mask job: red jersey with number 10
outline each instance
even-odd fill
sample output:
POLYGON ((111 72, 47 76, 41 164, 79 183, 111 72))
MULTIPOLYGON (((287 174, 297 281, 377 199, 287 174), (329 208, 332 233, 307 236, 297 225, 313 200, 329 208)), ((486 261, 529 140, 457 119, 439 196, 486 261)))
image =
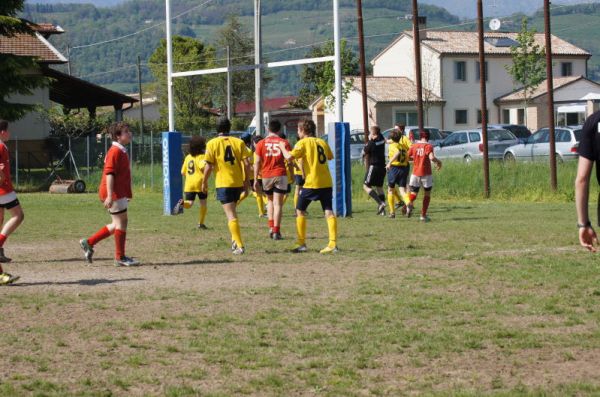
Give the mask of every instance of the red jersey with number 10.
POLYGON ((10 170, 9 151, 5 143, 0 141, 0 171, 3 177, 0 186, 0 196, 13 192, 14 190, 12 183, 10 174, 10 170))
POLYGON ((287 151, 291 151, 291 147, 288 141, 277 136, 270 135, 262 140, 256 145, 255 154, 262 159, 262 168, 261 172, 262 178, 270 178, 287 175, 287 169, 285 159, 279 145, 283 143, 287 151))
POLYGON ((418 142, 411 146, 408 153, 410 158, 412 158, 414 163, 413 170, 413 175, 421 177, 432 175, 432 171, 431 162, 429 156, 434 150, 432 145, 428 143, 418 142))

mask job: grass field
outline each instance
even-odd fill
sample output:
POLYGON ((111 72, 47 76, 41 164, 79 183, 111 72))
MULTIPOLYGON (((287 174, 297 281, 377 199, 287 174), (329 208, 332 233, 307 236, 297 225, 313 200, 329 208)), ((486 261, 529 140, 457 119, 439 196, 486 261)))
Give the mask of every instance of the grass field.
POLYGON ((240 215, 248 252, 243 258, 232 257, 222 212, 213 199, 209 204, 208 231, 195 231, 195 210, 178 217, 162 217, 160 193, 139 193, 132 203, 127 252, 144 261, 141 268, 119 269, 112 267, 113 241, 100 243, 93 266, 83 264, 77 241, 108 221, 94 194, 71 196, 21 194, 27 221, 5 247, 15 261, 6 269, 22 276, 20 284, 0 289, 3 316, 0 325, 0 396, 142 396, 316 395, 333 396, 394 395, 600 395, 600 263, 597 257, 577 248, 574 204, 551 199, 540 203, 433 199, 430 224, 420 224, 417 219, 386 219, 374 216, 374 203, 356 199, 354 218, 339 220, 341 253, 323 258, 316 251, 326 244, 326 226, 315 205, 308 222, 310 253, 299 255, 288 254, 295 227, 289 203, 284 220, 284 242, 267 241, 264 220, 258 219, 253 201, 243 203, 240 215))

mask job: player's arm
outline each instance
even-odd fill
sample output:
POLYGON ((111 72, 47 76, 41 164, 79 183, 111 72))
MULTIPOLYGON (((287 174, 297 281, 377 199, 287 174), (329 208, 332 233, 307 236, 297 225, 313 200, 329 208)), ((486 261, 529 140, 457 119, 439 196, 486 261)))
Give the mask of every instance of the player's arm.
MULTIPOLYGON (((250 187, 249 179, 252 172, 253 172, 251 162, 250 164, 250 159, 247 157, 242 160, 242 167, 243 165, 245 171, 244 174, 244 191, 248 194, 250 187)), ((256 183, 257 179, 255 179, 256 183)))
POLYGON ((575 183, 576 205, 579 229, 579 240, 581 245, 592 252, 597 252, 598 239, 596 233, 591 225, 588 211, 589 199, 589 187, 592 169, 593 167, 593 161, 582 156, 580 156, 578 162, 578 168, 575 183))
POLYGON ((386 168, 388 171, 391 167, 391 164, 396 161, 397 161, 401 154, 401 153, 400 149, 391 159, 390 158, 386 166, 386 168))
POLYGON ((204 175, 201 189, 203 193, 207 193, 208 191, 208 180, 213 170, 213 164, 205 160, 204 175))
POLYGON ((254 190, 258 192, 260 190, 259 175, 262 168, 262 158, 261 156, 255 155, 254 170, 254 190))
POLYGON ((113 173, 110 173, 106 175, 106 180, 107 196, 104 202, 104 207, 108 209, 112 207, 113 201, 114 188, 115 176, 113 173))
POLYGON ((437 158, 433 152, 432 151, 429 155, 429 159, 436 165, 436 168, 438 171, 441 170, 442 166, 442 162, 437 158))

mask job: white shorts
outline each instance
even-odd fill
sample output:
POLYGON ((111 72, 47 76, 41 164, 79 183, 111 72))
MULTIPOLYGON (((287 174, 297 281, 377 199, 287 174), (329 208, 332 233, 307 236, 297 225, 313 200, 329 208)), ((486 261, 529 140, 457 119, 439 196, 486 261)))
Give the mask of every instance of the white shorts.
POLYGON ((409 184, 410 187, 412 187, 418 188, 423 187, 425 189, 431 189, 433 186, 433 179, 432 175, 431 175, 420 177, 413 174, 410 179, 409 184))
POLYGON ((122 199, 114 200, 112 206, 107 211, 111 214, 117 214, 121 213, 126 212, 128 208, 128 204, 129 200, 126 198, 120 198, 122 199))
POLYGON ((13 191, 4 195, 0 195, 0 205, 4 206, 8 204, 17 200, 17 196, 15 191, 13 191))

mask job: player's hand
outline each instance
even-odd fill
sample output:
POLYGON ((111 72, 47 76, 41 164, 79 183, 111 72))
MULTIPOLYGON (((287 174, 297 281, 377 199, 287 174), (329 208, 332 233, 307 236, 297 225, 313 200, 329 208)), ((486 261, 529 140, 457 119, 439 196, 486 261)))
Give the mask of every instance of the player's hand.
POLYGON ((112 207, 113 203, 112 196, 111 198, 110 196, 105 199, 103 204, 106 209, 110 209, 112 207))
POLYGON ((436 168, 439 172, 442 168, 442 162, 440 161, 439 160, 436 164, 436 168))
POLYGON ((386 170, 389 171, 391 167, 390 164, 387 164, 386 166, 386 170))
POLYGON ((599 244, 598 239, 596 233, 592 227, 587 227, 579 229, 579 240, 581 245, 591 252, 596 252, 597 250, 596 246, 599 244))
POLYGON ((202 183, 201 188, 201 192, 206 194, 208 189, 208 188, 206 183, 202 183))
POLYGON ((244 193, 247 195, 249 195, 250 189, 250 185, 248 181, 245 181, 244 183, 243 190, 244 188, 244 193))
POLYGON ((258 192, 262 191, 261 186, 261 185, 257 179, 255 179, 254 182, 253 186, 255 191, 258 193, 258 192))

